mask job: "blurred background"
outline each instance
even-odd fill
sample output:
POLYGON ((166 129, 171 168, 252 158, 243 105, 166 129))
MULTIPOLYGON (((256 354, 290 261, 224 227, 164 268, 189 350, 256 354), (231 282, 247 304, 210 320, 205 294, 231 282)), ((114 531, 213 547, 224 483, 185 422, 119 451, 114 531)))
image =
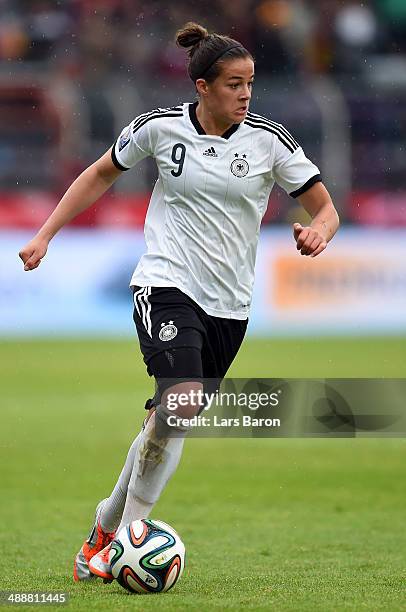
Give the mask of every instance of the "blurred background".
MULTIPOLYGON (((257 74, 251 109, 286 125, 317 165, 341 215, 342 228, 322 256, 310 261, 296 252, 290 223, 307 220, 295 201, 274 188, 261 232, 249 334, 230 370, 229 376, 275 378, 406 378, 406 0, 199 0, 0 0, 0 479, 2 494, 0 540, 4 550, 3 590, 70 592, 73 609, 129 609, 128 601, 113 584, 109 593, 95 585, 70 585, 71 562, 88 530, 96 501, 108 495, 143 416, 145 400, 153 393, 136 341, 128 282, 144 246, 142 226, 156 174, 153 160, 146 160, 122 176, 103 198, 56 236, 38 270, 25 274, 18 253, 49 214, 73 179, 112 145, 122 128, 140 113, 194 99, 194 88, 186 76, 185 53, 172 43, 176 29, 188 20, 197 20, 210 29, 236 37, 255 55, 257 74)), ((333 431, 326 419, 326 439, 188 440, 179 470, 152 515, 173 525, 185 539, 189 564, 173 601, 176 609, 347 610, 404 610, 404 494, 405 440, 337 439, 345 429, 333 431), (250 535, 235 546, 236 535, 246 532, 248 516, 250 535)), ((133 599, 132 609, 157 610, 156 601, 133 599)), ((389 384, 383 415, 394 415, 389 384)))
POLYGON ((48 256, 36 272, 25 275, 15 254, 36 231, 74 178, 112 144, 122 128, 139 113, 195 99, 194 87, 186 75, 184 51, 173 45, 174 32, 187 20, 198 20, 210 30, 236 37, 255 55, 257 74, 251 109, 284 124, 301 144, 309 157, 319 166, 341 216, 341 230, 324 255, 310 262, 296 254, 289 224, 306 220, 305 213, 277 187, 273 190, 264 220, 258 257, 254 305, 249 330, 255 335, 406 333, 406 3, 402 0, 376 0, 363 2, 348 0, 219 0, 194 3, 132 0, 0 0, 0 239, 2 254, 0 265, 0 335, 123 334, 133 334, 128 280, 144 247, 142 229, 149 198, 157 174, 153 160, 146 160, 122 177, 98 203, 76 219, 54 239, 48 256))

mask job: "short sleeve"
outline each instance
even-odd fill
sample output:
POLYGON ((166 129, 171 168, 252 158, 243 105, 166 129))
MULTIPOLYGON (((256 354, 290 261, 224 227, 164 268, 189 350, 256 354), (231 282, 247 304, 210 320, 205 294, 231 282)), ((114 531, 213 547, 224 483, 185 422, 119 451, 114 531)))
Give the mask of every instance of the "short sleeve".
POLYGON ((303 149, 294 141, 294 145, 290 142, 284 142, 277 138, 276 143, 275 155, 273 169, 273 175, 277 183, 291 196, 295 198, 303 194, 316 183, 322 180, 318 167, 309 160, 304 153, 303 149))
POLYGON ((128 170, 144 158, 152 154, 150 142, 148 122, 144 124, 141 117, 136 117, 129 125, 124 128, 114 144, 112 150, 112 161, 117 168, 123 171, 128 170))

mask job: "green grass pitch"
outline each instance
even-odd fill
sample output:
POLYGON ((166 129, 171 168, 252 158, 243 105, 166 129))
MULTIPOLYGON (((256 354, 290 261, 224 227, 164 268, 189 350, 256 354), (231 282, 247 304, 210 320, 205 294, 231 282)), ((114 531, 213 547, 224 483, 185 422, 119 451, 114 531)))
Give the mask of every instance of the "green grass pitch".
MULTIPOLYGON (((66 591, 70 594, 69 610, 201 610, 281 610, 286 611, 405 610, 405 487, 406 441, 401 439, 188 439, 181 465, 151 515, 175 526, 187 546, 187 566, 183 577, 171 592, 161 595, 129 595, 116 582, 106 586, 100 581, 76 585, 72 580, 72 560, 89 529, 97 500, 108 495, 143 416, 143 404, 151 388, 135 341, 81 341, 23 341, 2 343, 0 350, 1 423, 0 440, 1 521, 0 590, 33 591, 66 591)), ((247 340, 229 374, 244 377, 406 377, 405 339, 370 339, 352 340, 247 340)))

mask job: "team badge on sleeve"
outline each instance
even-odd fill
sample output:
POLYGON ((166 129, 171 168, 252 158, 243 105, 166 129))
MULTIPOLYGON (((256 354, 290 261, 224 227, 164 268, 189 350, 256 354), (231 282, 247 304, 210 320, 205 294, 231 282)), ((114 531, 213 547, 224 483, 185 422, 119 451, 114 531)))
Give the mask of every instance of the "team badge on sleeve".
POLYGON ((118 148, 120 152, 129 142, 131 137, 131 128, 129 125, 121 135, 119 139, 118 148))
POLYGON ((243 154, 241 158, 238 153, 235 153, 235 159, 231 162, 230 169, 233 174, 237 177, 241 178, 247 175, 249 171, 249 165, 246 159, 246 154, 243 154))

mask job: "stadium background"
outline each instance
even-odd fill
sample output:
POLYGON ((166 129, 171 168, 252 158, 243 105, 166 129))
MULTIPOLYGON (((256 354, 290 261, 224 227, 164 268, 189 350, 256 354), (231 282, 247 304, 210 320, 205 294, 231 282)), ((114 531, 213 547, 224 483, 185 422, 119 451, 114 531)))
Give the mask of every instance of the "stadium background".
MULTIPOLYGON (((25 274, 16 254, 44 220, 72 180, 111 145, 123 126, 139 113, 195 98, 193 88, 185 75, 185 53, 172 45, 174 31, 187 20, 198 20, 210 29, 234 35, 254 53, 257 73, 251 109, 286 125, 320 169, 342 219, 339 233, 322 257, 309 261, 295 252, 290 223, 307 218, 294 201, 275 188, 264 220, 258 254, 254 303, 248 338, 230 373, 242 377, 405 377, 406 316, 406 4, 401 0, 376 0, 372 2, 291 0, 174 2, 125 0, 0 0, 0 286, 1 478, 3 494, 0 540, 10 553, 1 575, 4 588, 71 590, 72 606, 102 606, 104 593, 96 587, 73 589, 67 581, 71 557, 87 529, 94 502, 108 491, 142 415, 141 409, 151 387, 143 368, 132 323, 128 281, 143 247, 142 224, 157 171, 148 159, 121 178, 107 195, 58 234, 38 270, 25 274), (46 556, 34 560, 29 552, 39 546, 46 556), (113 455, 106 461, 106 426, 113 455), (63 519, 63 534, 56 525, 63 519)), ((158 517, 173 523, 185 537, 191 570, 178 587, 174 607, 281 609, 401 609, 401 482, 404 478, 405 448, 402 440, 283 440, 192 440, 177 474, 157 507, 158 517), (235 550, 230 543, 251 515, 268 527, 235 550), (215 516, 221 527, 214 527, 215 546, 204 537, 215 516), (223 567, 220 549, 226 550, 228 565, 223 567), (179 507, 179 498, 188 504, 185 513, 179 507), (189 484, 201 482, 192 493, 189 484)), ((126 605, 116 587, 108 601, 118 609, 126 605)), ((142 609, 154 609, 154 604, 143 602, 142 609)))

